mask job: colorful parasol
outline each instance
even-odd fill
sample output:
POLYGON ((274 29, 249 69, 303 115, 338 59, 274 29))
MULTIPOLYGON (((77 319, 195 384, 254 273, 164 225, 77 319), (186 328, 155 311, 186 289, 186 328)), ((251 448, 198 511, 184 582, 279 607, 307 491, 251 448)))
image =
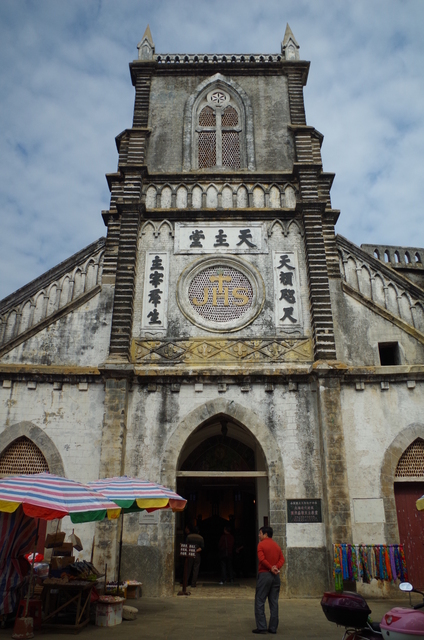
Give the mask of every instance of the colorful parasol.
POLYGON ((92 489, 99 492, 120 507, 123 513, 145 510, 150 512, 159 509, 170 509, 173 511, 182 511, 185 507, 187 501, 176 493, 164 486, 137 478, 122 476, 102 479, 88 483, 88 486, 92 489))
POLYGON ((164 486, 137 478, 122 476, 102 479, 89 483, 89 487, 100 492, 104 496, 116 503, 121 508, 122 518, 120 534, 117 588, 116 593, 119 593, 122 546, 123 520, 124 513, 146 510, 150 512, 160 509, 169 509, 173 511, 181 511, 185 508, 187 501, 176 493, 164 486))
POLYGON ((424 496, 423 494, 416 502, 416 507, 418 511, 424 510, 424 496))
POLYGON ((117 505, 89 487, 79 482, 44 472, 43 473, 12 476, 0 479, 0 511, 12 513, 22 504, 24 513, 28 516, 48 520, 59 519, 69 515, 73 523, 78 523, 102 520, 107 516, 111 518, 118 518, 120 514, 120 509, 117 505))

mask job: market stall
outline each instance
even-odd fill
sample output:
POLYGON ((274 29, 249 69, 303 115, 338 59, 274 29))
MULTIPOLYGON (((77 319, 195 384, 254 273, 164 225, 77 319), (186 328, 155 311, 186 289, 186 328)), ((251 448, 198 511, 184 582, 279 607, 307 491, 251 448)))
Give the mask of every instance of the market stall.
MULTIPOLYGON (((73 523, 89 522, 102 520, 106 517, 113 518, 119 517, 120 509, 106 498, 91 490, 81 483, 47 473, 12 476, 0 479, 0 511, 10 515, 21 509, 26 517, 33 518, 37 524, 35 548, 40 533, 39 528, 40 519, 44 521, 60 519, 68 515, 73 523)), ((93 582, 88 580, 80 580, 88 584, 75 584, 77 580, 66 580, 64 576, 59 576, 65 583, 73 582, 72 588, 63 583, 64 589, 55 588, 55 594, 63 591, 65 601, 55 608, 51 609, 53 607, 51 595, 53 590, 49 584, 43 585, 43 602, 48 611, 44 611, 45 616, 43 623, 57 618, 60 611, 65 610, 71 600, 77 611, 72 627, 76 630, 86 623, 93 582), (72 598, 68 595, 73 592, 72 598)), ((33 588, 34 584, 35 552, 32 556, 30 584, 25 601, 21 600, 18 605, 19 615, 16 619, 14 634, 18 633, 20 623, 25 637, 31 637, 27 634, 32 630, 32 617, 36 611, 38 621, 39 599, 33 588)), ((74 559, 72 556, 67 563, 71 567, 74 559)), ((75 547, 72 540, 69 548, 75 547)), ((63 543, 64 533, 63 536, 59 544, 63 543)))
POLYGON ((42 598, 44 615, 42 623, 42 627, 78 631, 88 624, 89 620, 91 598, 94 585, 90 582, 84 581, 75 581, 69 582, 54 578, 48 578, 44 581, 42 598))

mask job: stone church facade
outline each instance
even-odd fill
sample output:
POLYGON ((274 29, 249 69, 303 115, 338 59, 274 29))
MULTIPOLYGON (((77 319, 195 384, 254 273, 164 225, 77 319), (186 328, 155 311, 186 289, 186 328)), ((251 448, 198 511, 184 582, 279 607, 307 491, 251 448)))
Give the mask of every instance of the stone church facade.
MULTIPOLYGON (((123 576, 140 579, 150 595, 171 594, 178 562, 177 551, 186 521, 196 521, 209 544, 202 569, 213 573, 216 537, 224 522, 230 522, 246 551, 242 564, 253 574, 257 528, 270 523, 287 559, 282 588, 286 595, 317 595, 332 584, 333 543, 395 544, 400 540, 395 491, 423 480, 424 434, 424 249, 364 245, 360 248, 334 233, 339 212, 331 207, 330 190, 334 175, 323 170, 321 156, 322 134, 306 122, 303 94, 310 63, 300 60, 298 44, 288 26, 278 55, 157 55, 149 28, 138 46, 138 58, 129 65, 135 92, 133 125, 116 137, 119 158, 117 172, 106 175, 111 192, 110 209, 102 212, 107 235, 0 302, 0 474, 46 469, 84 482, 107 476, 140 476, 176 489, 189 500, 185 514, 130 514, 124 518, 123 576)), ((79 533, 88 551, 95 536, 95 561, 112 572, 116 560, 117 524, 83 525, 79 533)))

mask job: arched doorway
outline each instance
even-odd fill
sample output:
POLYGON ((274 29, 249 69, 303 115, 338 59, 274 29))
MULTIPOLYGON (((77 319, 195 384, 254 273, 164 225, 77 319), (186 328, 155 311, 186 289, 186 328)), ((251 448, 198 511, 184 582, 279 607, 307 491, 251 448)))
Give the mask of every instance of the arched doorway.
POLYGON ((424 512, 419 512, 416 508, 416 500, 424 494, 424 439, 419 437, 414 440, 406 449, 400 458, 396 468, 394 489, 400 542, 404 547, 409 579, 416 588, 420 589, 424 588, 424 551, 423 542, 424 520, 424 512))
POLYGON ((179 561, 178 556, 179 544, 184 538, 184 528, 189 523, 197 526, 205 541, 205 548, 202 554, 201 580, 216 581, 219 575, 218 543, 225 524, 229 526, 235 538, 234 570, 236 578, 253 576, 256 569, 257 528, 268 521, 268 481, 264 455, 261 448, 248 429, 227 415, 221 414, 212 417, 201 424, 186 441, 179 458, 177 473, 177 491, 188 499, 187 508, 177 521, 176 538, 176 572, 178 577, 179 561))

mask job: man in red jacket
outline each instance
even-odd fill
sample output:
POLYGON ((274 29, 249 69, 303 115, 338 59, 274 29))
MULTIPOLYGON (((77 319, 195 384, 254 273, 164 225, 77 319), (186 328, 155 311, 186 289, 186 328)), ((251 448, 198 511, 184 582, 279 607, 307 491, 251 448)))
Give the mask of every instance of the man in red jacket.
POLYGON ((258 573, 255 597, 255 612, 256 628, 252 632, 257 634, 276 633, 278 625, 278 603, 280 587, 280 570, 284 564, 285 560, 280 547, 272 538, 273 534, 273 528, 264 526, 259 529, 259 542, 257 550, 258 556, 258 573), (265 603, 268 597, 270 612, 269 628, 267 628, 265 613, 265 603))

